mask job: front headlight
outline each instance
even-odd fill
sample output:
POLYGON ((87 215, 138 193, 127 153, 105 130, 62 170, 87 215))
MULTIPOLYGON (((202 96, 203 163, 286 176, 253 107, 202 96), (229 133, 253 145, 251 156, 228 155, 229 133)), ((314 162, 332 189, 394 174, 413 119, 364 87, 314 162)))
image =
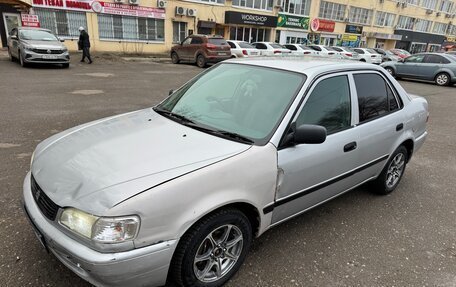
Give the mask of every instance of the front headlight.
POLYGON ((33 47, 31 46, 24 45, 23 48, 24 50, 29 51, 33 51, 33 47))
POLYGON ((62 213, 60 217, 60 223, 64 226, 76 233, 85 237, 101 243, 117 243, 134 239, 136 236, 139 229, 140 220, 138 216, 108 217, 98 217, 74 208, 66 208, 62 213))

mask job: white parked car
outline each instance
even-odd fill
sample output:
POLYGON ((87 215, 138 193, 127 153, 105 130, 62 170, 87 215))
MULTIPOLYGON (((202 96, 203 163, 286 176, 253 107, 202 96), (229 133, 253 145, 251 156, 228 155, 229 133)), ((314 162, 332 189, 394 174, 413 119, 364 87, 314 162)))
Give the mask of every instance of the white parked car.
POLYGON ((283 46, 277 43, 271 42, 256 42, 252 44, 252 45, 259 50, 262 56, 283 55, 287 55, 291 54, 291 51, 283 46))
POLYGON ((335 58, 343 58, 343 56, 341 56, 341 53, 335 50, 328 46, 320 45, 311 45, 307 46, 314 50, 319 52, 321 56, 327 56, 335 58))
POLYGON ((302 44, 286 44, 283 46, 290 50, 292 55, 302 55, 319 56, 320 54, 320 52, 306 46, 302 44))
MULTIPOLYGON (((408 94, 382 66, 360 63, 290 57, 230 59, 214 66, 189 81, 156 106, 87 123, 54 135, 40 143, 32 155, 31 166, 23 184, 23 201, 25 212, 41 243, 65 265, 82 278, 97 286, 161 286, 168 282, 181 286, 221 286, 240 269, 250 249, 252 240, 273 227, 285 221, 365 183, 372 182, 371 189, 382 195, 392 193, 399 184, 409 161, 424 143, 427 133, 428 105, 426 99, 408 94)), ((385 209, 378 201, 372 201, 369 209, 385 209)), ((277 276, 291 276, 285 268, 275 270, 277 276)), ((341 241, 341 245, 353 243, 341 241)))
POLYGON ((359 61, 376 64, 381 64, 382 62, 382 55, 378 53, 374 50, 369 48, 354 48, 353 50, 359 54, 359 61))
POLYGON ((226 42, 230 45, 231 49, 231 53, 234 58, 240 58, 245 57, 258 56, 260 55, 260 51, 250 44, 244 41, 240 41, 228 40, 226 42))
POLYGON ((350 47, 336 46, 332 46, 331 48, 338 52, 342 55, 344 59, 355 60, 359 60, 360 58, 359 54, 351 48, 350 47))

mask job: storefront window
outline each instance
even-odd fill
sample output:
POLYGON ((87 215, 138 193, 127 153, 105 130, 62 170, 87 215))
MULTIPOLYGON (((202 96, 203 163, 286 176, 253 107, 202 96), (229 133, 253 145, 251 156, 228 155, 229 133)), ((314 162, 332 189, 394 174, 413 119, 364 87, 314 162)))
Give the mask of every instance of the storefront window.
POLYGON ((429 44, 428 52, 437 52, 441 50, 441 45, 437 44, 429 44))
MULTIPOLYGON (((232 0, 232 5, 235 6, 251 8, 256 9, 267 10, 272 11, 273 4, 273 0, 232 0)), ((293 0, 291 1, 295 1, 297 0, 293 0)))
POLYGON ((369 25, 372 21, 372 18, 373 10, 366 9, 357 7, 351 7, 350 9, 349 18, 351 23, 356 23, 369 25))
POLYGON ((261 29, 238 26, 236 27, 230 27, 230 40, 236 40, 248 42, 256 42, 269 41, 270 31, 270 29, 261 29))
POLYGON ((394 25, 395 16, 396 16, 395 14, 379 11, 378 12, 377 10, 376 15, 375 25, 380 26, 385 26, 390 27, 394 25))
POLYGON ((286 13, 304 15, 308 16, 309 14, 311 4, 311 0, 284 0, 282 4, 282 11, 286 13))
POLYGON ((75 38, 79 37, 80 33, 78 29, 80 27, 87 27, 86 13, 84 12, 67 11, 61 10, 44 9, 40 8, 34 8, 35 13, 39 16, 40 24, 41 28, 49 29, 50 30, 60 37, 68 37, 75 38))
POLYGON ((346 6, 346 5, 339 4, 331 2, 325 1, 321 1, 319 13, 319 18, 329 19, 331 20, 340 21, 344 21, 346 6))
POLYGON ((286 37, 286 44, 305 44, 307 43, 307 39, 304 37, 286 37))
POLYGON ((187 36, 187 23, 185 22, 173 22, 173 42, 175 43, 179 43, 183 41, 187 36))
POLYGON ((426 52, 427 43, 412 43, 410 49, 410 53, 413 54, 419 53, 426 52))
POLYGON ((120 39, 129 40, 160 41, 164 40, 164 19, 143 18, 129 17, 114 15, 98 14, 98 21, 99 35, 100 39, 120 39))

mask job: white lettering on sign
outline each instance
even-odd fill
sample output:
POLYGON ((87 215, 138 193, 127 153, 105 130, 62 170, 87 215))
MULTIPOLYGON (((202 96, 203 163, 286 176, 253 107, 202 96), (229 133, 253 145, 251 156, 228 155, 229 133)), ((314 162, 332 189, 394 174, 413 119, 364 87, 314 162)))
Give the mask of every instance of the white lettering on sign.
POLYGON ((263 16, 255 15, 246 14, 242 14, 241 16, 242 20, 252 21, 256 21, 265 22, 267 21, 267 17, 263 16))

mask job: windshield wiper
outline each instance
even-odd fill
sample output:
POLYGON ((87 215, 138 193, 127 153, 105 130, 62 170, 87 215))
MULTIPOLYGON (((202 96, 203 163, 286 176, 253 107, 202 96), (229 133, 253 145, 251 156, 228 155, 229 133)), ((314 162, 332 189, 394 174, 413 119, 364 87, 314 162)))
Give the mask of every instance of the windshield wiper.
POLYGON ((153 110, 158 113, 162 115, 163 115, 177 119, 181 122, 184 123, 194 123, 192 120, 182 115, 178 114, 162 109, 154 107, 153 110))
POLYGON ((226 137, 242 142, 250 144, 252 144, 255 142, 249 138, 246 137, 236 133, 227 131, 219 130, 213 130, 212 133, 215 134, 217 134, 226 137))
POLYGON ((182 115, 177 114, 166 110, 154 107, 153 110, 160 114, 161 114, 167 117, 178 119, 180 123, 184 125, 204 132, 231 139, 241 142, 253 145, 254 141, 246 137, 236 133, 222 130, 215 130, 201 125, 182 115))

